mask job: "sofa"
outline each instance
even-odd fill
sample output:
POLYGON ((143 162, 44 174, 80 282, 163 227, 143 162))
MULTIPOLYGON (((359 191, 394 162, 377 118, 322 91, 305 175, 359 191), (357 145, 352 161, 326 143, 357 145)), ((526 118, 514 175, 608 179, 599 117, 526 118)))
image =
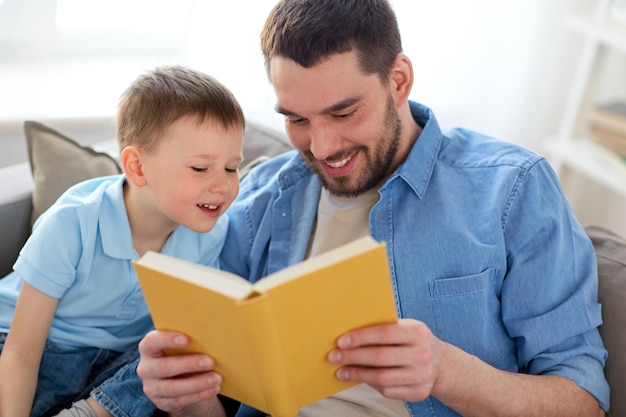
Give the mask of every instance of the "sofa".
MULTIPOLYGON (((0 278, 9 273, 21 247, 28 237, 34 220, 53 202, 62 191, 78 181, 100 175, 106 175, 121 172, 117 160, 117 142, 113 139, 88 146, 51 125, 28 120, 24 125, 24 136, 28 151, 28 161, 0 168, 0 278)), ((611 408, 607 417, 626 417, 626 240, 603 228, 588 226, 586 230, 596 250, 599 276, 599 300, 602 305, 603 321, 600 331, 609 354, 604 372, 611 388, 611 408)), ((241 173, 242 177, 259 162, 293 148, 283 134, 257 123, 247 122, 244 140, 244 161, 241 173)))
MULTIPOLYGON (((24 126, 24 139, 27 145, 28 161, 23 162, 0 168, 0 277, 4 277, 9 272, 22 246, 28 237, 34 220, 53 203, 60 194, 70 186, 80 181, 97 176, 117 174, 121 172, 118 160, 118 146, 115 138, 89 145, 53 125, 36 121, 25 121, 24 126)), ((244 137, 244 159, 239 175, 245 175, 253 166, 269 157, 293 149, 283 133, 254 122, 247 122, 244 137)))

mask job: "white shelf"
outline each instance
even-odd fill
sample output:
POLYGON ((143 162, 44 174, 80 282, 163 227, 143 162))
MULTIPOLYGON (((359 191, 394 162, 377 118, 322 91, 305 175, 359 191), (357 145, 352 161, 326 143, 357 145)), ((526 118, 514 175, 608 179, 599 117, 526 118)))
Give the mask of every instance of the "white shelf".
POLYGON ((549 154, 549 158, 553 163, 566 165, 572 169, 585 175, 595 181, 626 197, 626 161, 618 154, 590 140, 582 138, 572 138, 565 141, 554 138, 546 142, 546 148, 549 154))
POLYGON ((626 25, 612 17, 610 12, 611 0, 587 0, 588 11, 567 18, 564 25, 584 37, 585 41, 581 50, 578 64, 570 90, 570 96, 563 111, 560 128, 555 137, 546 139, 546 150, 557 175, 561 176, 562 168, 566 167, 573 171, 581 174, 604 186, 621 197, 626 197, 626 161, 618 154, 592 140, 581 126, 582 118, 587 117, 588 105, 596 98, 599 93, 596 81, 606 69, 602 67, 601 62, 604 56, 600 47, 626 55, 626 25))
POLYGON ((605 19, 602 24, 595 22, 592 18, 570 17, 566 21, 566 25, 575 31, 589 38, 595 39, 598 43, 622 53, 626 53, 626 24, 615 22, 610 19, 605 19))

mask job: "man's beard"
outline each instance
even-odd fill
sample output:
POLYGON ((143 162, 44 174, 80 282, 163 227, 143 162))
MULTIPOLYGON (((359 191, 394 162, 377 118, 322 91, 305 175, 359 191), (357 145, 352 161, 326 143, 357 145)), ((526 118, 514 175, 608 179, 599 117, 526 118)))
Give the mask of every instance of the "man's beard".
POLYGON ((361 151, 360 158, 364 158, 366 162, 362 173, 355 186, 350 186, 351 176, 339 177, 329 177, 320 166, 320 162, 316 160, 309 149, 301 154, 307 164, 318 176, 322 184, 332 195, 344 197, 355 197, 382 184, 391 172, 394 159, 400 146, 400 139, 402 127, 399 117, 391 97, 388 96, 385 123, 381 138, 373 149, 362 146, 353 147, 353 152, 361 151))

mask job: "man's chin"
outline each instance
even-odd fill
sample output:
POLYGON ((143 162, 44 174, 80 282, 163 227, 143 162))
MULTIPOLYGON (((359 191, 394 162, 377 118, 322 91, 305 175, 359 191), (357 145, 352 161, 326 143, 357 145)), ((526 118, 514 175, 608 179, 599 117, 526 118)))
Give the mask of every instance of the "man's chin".
POLYGON ((366 190, 361 189, 358 185, 351 184, 347 181, 338 181, 335 179, 330 180, 325 177, 322 181, 323 187, 332 195, 339 197, 355 197, 361 194, 366 190))
POLYGON ((332 195, 339 197, 355 197, 368 190, 363 190, 361 184, 354 178, 358 175, 353 172, 351 174, 343 176, 333 176, 328 174, 324 169, 324 168, 311 161, 307 161, 309 166, 315 173, 321 181, 323 187, 332 195))

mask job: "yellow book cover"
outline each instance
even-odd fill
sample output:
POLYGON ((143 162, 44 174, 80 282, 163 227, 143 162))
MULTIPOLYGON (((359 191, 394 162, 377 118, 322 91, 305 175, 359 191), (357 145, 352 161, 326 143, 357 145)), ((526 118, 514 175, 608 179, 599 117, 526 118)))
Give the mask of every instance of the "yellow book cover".
POLYGON ((360 239, 267 276, 253 284, 234 274, 153 252, 147 253, 134 264, 149 309, 157 329, 179 331, 189 335, 191 342, 186 350, 167 353, 202 352, 216 359, 216 369, 223 377, 222 394, 277 417, 293 417, 304 406, 348 388, 355 384, 340 381, 334 376, 338 367, 327 362, 327 355, 336 345, 337 338, 347 331, 375 324, 397 322, 397 316, 388 260, 385 245, 368 236, 360 239))

